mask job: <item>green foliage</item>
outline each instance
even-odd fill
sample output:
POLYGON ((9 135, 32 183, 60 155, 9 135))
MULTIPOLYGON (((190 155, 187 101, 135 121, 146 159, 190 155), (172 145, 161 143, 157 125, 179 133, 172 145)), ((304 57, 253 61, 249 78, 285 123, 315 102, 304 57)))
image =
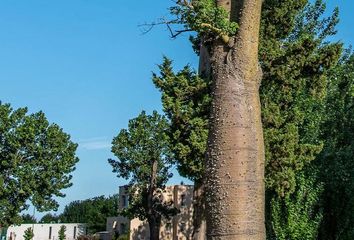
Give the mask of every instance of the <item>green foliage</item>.
POLYGON ((323 138, 325 142, 324 149, 319 159, 319 163, 322 174, 322 178, 325 184, 324 199, 324 220, 322 224, 320 239, 326 240, 337 239, 345 240, 354 239, 354 233, 353 229, 354 221, 354 116, 354 55, 347 54, 330 74, 330 79, 328 87, 328 92, 326 108, 326 120, 323 126, 323 138))
POLYGON ((59 230, 58 232, 58 236, 59 240, 65 240, 66 238, 66 232, 65 234, 66 230, 66 226, 64 225, 62 225, 59 230))
POLYGON ((237 23, 230 21, 230 17, 226 10, 221 7, 217 7, 214 0, 177 0, 176 5, 170 8, 170 13, 178 18, 173 22, 175 23, 182 24, 186 30, 192 30, 197 32, 199 36, 203 36, 203 39, 207 39, 211 40, 217 37, 222 37, 225 42, 228 43, 228 37, 234 35, 236 32, 238 27, 237 23))
POLYGON ((152 115, 148 115, 143 111, 138 117, 129 121, 128 129, 122 129, 119 133, 113 140, 112 152, 119 160, 110 159, 109 161, 118 177, 122 177, 126 179, 130 179, 129 196, 129 206, 123 210, 122 214, 130 218, 138 217, 143 220, 148 218, 151 214, 168 217, 176 213, 172 202, 163 202, 160 198, 161 192, 165 187, 166 182, 172 175, 169 171, 171 164, 171 160, 169 156, 169 140, 167 134, 168 124, 164 117, 160 116, 155 110, 152 115), (152 191, 153 193, 152 205, 148 202, 152 191), (156 169, 152 168, 156 163, 156 169))
POLYGON ((181 175, 195 181, 201 181, 204 170, 204 160, 206 148, 206 143, 208 135, 208 117, 211 98, 209 94, 210 90, 210 82, 201 78, 187 66, 182 70, 174 74, 172 67, 172 62, 165 57, 163 63, 159 66, 160 70, 160 76, 153 74, 153 80, 154 84, 162 93, 162 99, 163 109, 167 117, 170 121, 170 125, 168 131, 171 149, 173 156, 177 164, 178 170, 181 175))
POLYGON ((314 202, 321 199, 321 189, 315 181, 307 179, 300 173, 309 171, 317 167, 313 161, 323 148, 323 143, 320 139, 320 128, 326 114, 324 107, 329 70, 336 64, 341 52, 341 44, 325 42, 325 38, 335 33, 335 26, 338 21, 338 13, 336 9, 328 19, 323 17, 325 6, 322 1, 318 0, 312 5, 306 5, 307 1, 266 1, 264 6, 262 20, 260 54, 259 54, 264 74, 261 89, 262 118, 264 129, 266 156, 267 213, 267 230, 269 239, 316 239, 318 232, 318 228, 321 214, 314 215, 319 203, 314 202), (306 189, 306 196, 311 196, 311 199, 304 198, 301 194, 302 189, 306 189))
MULTIPOLYGON (((323 143, 320 139, 320 127, 325 115, 324 105, 325 101, 328 71, 336 64, 341 52, 342 45, 338 43, 328 43, 324 40, 335 33, 335 26, 338 21, 338 12, 336 8, 330 17, 323 17, 325 5, 321 0, 317 0, 314 4, 308 4, 308 0, 267 0, 263 3, 259 57, 264 74, 260 91, 262 108, 262 120, 264 129, 266 156, 267 214, 268 228, 269 235, 278 238, 291 236, 295 239, 302 234, 310 239, 317 234, 321 214, 314 210, 318 205, 317 201, 320 197, 322 187, 318 187, 317 180, 305 180, 303 173, 315 167, 313 161, 323 148, 323 143), (298 208, 303 201, 308 201, 304 207, 298 208), (280 210, 286 210, 284 214, 280 214, 280 210)), ((207 120, 210 102, 209 93, 211 84, 209 80, 199 78, 187 67, 176 74, 172 70, 171 61, 164 59, 164 63, 160 67, 160 76, 154 75, 153 82, 161 90, 164 111, 171 122, 171 127, 169 131, 173 154, 177 162, 181 174, 192 179, 199 179, 203 171, 203 161, 207 135, 207 120), (193 138, 194 132, 198 133, 199 138, 193 138)), ((193 39, 194 44, 199 44, 200 38, 193 39)))
MULTIPOLYGON (((265 130, 267 169, 267 186, 282 196, 293 193, 296 185, 295 180, 296 172, 309 164, 322 149, 322 143, 318 141, 319 126, 322 119, 323 105, 326 87, 326 71, 339 59, 341 44, 327 44, 323 42, 324 38, 336 32, 334 28, 338 20, 338 9, 330 17, 326 18, 321 17, 326 6, 319 0, 305 8, 307 1, 273 1, 269 0, 264 3, 262 15, 260 58, 264 74, 261 90, 262 106, 262 118, 265 130)), ((170 132, 174 155, 179 165, 179 170, 182 175, 192 178, 199 178, 202 171, 202 165, 206 143, 208 107, 211 99, 205 96, 210 92, 210 81, 200 78, 187 67, 176 74, 172 70, 171 61, 164 59, 164 63, 160 67, 160 78, 155 73, 153 79, 156 86, 161 90, 164 110, 172 125, 170 132)), ((182 5, 190 5, 183 2, 182 5)))
POLYGON ((272 219, 272 221, 267 223, 269 228, 275 232, 268 232, 267 239, 288 240, 288 239, 297 240, 312 240, 317 238, 319 226, 322 219, 322 213, 320 209, 320 200, 323 188, 322 184, 318 182, 318 177, 315 169, 311 169, 311 171, 304 172, 302 171, 297 173, 296 178, 296 188, 294 194, 288 195, 284 198, 277 196, 272 196, 270 202, 269 202, 272 219))
POLYGON ((37 222, 36 218, 32 215, 28 214, 23 214, 21 217, 21 224, 37 223, 37 222))
POLYGON ((333 28, 337 20, 334 14, 330 21, 326 19, 319 19, 323 11, 323 3, 316 2, 316 9, 309 4, 304 10, 298 9, 299 3, 294 1, 294 12, 288 15, 297 16, 291 21, 285 17, 288 22, 293 22, 293 26, 288 26, 282 33, 274 24, 280 24, 268 19, 275 19, 280 10, 288 14, 290 1, 281 1, 276 3, 272 2, 265 5, 265 12, 263 16, 262 38, 260 51, 260 55, 264 76, 261 88, 262 118, 263 122, 266 150, 266 178, 267 188, 275 191, 278 195, 283 196, 294 192, 296 185, 295 177, 297 172, 301 170, 311 162, 322 149, 322 144, 319 140, 319 134, 320 124, 323 119, 323 108, 326 92, 327 79, 326 74, 331 67, 336 64, 341 52, 341 44, 331 44, 323 42, 324 34, 334 32, 333 28), (307 28, 307 24, 314 25, 311 34, 307 28), (279 7, 279 11, 266 11, 272 7, 279 7), (275 29, 270 33, 269 29, 275 29))
POLYGON ((129 240, 129 234, 122 234, 124 235, 120 235, 116 240, 129 240))
POLYGON ((63 212, 60 216, 60 221, 67 223, 87 223, 88 233, 93 233, 106 230, 106 221, 107 217, 116 216, 118 211, 118 198, 117 194, 112 196, 108 197, 101 196, 90 199, 80 201, 76 201, 72 202, 65 207, 63 212))
POLYGON ((42 223, 59 223, 60 221, 60 216, 55 215, 55 214, 48 213, 44 215, 39 222, 42 223))
MULTIPOLYGON (((262 116, 265 130, 267 169, 267 188, 274 189, 281 197, 293 192, 295 188, 295 173, 312 161, 322 148, 322 143, 318 141, 319 127, 326 87, 326 71, 335 64, 340 54, 341 44, 327 44, 323 42, 324 37, 335 32, 334 27, 338 20, 337 9, 330 18, 321 18, 325 5, 320 1, 316 1, 315 6, 309 5, 303 10, 308 1, 266 1, 263 8, 260 55, 264 76, 261 89, 262 105, 263 109, 262 116), (312 26, 310 31, 308 25, 312 26)), ((172 138, 175 156, 178 162, 186 166, 187 172, 181 171, 182 175, 188 176, 189 166, 196 162, 201 166, 207 131, 199 130, 207 126, 208 107, 210 103, 210 98, 206 97, 210 90, 210 81, 199 78, 187 67, 179 73, 173 74, 170 60, 164 59, 164 63, 160 67, 160 77, 154 76, 153 80, 155 84, 162 92, 162 100, 165 112, 174 127, 171 131, 172 138), (200 138, 196 140, 191 137, 194 129, 203 133, 200 138), (196 127, 191 126, 194 121, 202 123, 196 127), (197 151, 196 155, 190 155, 197 151)), ((196 176, 192 171, 191 176, 196 176)))
POLYGON ((298 39, 303 35, 316 36, 320 41, 324 40, 329 36, 335 35, 337 31, 335 28, 339 21, 339 9, 335 8, 330 16, 324 18, 323 16, 326 10, 326 4, 321 0, 317 0, 312 4, 307 4, 305 11, 302 11, 294 18, 295 22, 295 26, 289 38, 292 39, 298 39))
POLYGON ((31 228, 27 228, 24 233, 24 237, 23 235, 24 240, 32 240, 34 237, 33 229, 31 228))
POLYGON ((66 196, 60 190, 70 187, 71 174, 78 159, 75 155, 77 145, 71 142, 69 135, 65 133, 58 125, 49 123, 43 112, 27 115, 27 108, 12 109, 9 104, 2 104, 0 101, 0 224, 6 226, 17 223, 21 220, 19 213, 23 210, 27 209, 29 200, 40 211, 55 210, 58 206, 57 202, 52 198, 66 196))

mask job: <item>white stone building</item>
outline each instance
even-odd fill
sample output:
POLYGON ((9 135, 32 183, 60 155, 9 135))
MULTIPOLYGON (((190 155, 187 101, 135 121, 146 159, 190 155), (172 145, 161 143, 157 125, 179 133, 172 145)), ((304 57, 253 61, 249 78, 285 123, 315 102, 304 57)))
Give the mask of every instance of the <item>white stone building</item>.
MULTIPOLYGON (((186 240, 191 239, 192 234, 193 194, 193 186, 189 185, 174 185, 172 186, 167 186, 162 195, 164 201, 173 201, 174 207, 180 210, 179 214, 169 220, 163 219, 160 231, 160 239, 167 240, 186 240)), ((107 231, 113 233, 115 232, 120 234, 129 232, 130 240, 145 240, 149 239, 149 227, 147 222, 142 222, 137 218, 130 220, 121 216, 116 217, 111 217, 107 219, 107 231)), ((121 186, 119 189, 119 210, 121 210, 128 206, 128 195, 126 186, 121 186)))
POLYGON ((58 240, 58 233, 60 229, 63 224, 66 228, 65 234, 66 236, 66 240, 77 240, 78 236, 86 234, 86 228, 85 224, 77 223, 66 224, 62 223, 55 223, 45 224, 40 223, 36 224, 23 224, 16 226, 10 226, 7 230, 7 240, 24 240, 24 232, 29 228, 33 229, 34 236, 33 240, 58 240))

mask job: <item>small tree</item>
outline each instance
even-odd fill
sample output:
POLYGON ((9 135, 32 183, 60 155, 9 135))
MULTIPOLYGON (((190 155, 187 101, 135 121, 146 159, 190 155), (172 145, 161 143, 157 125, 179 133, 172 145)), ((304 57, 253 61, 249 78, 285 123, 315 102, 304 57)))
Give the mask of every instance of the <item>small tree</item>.
POLYGON ((161 190, 163 190, 168 179, 172 176, 169 172, 170 162, 168 155, 168 139, 166 132, 168 125, 167 121, 155 111, 150 115, 146 115, 144 110, 138 117, 129 121, 128 128, 121 130, 117 137, 113 139, 112 151, 119 160, 114 160, 110 159, 109 161, 118 177, 122 177, 126 179, 130 179, 130 205, 121 213, 131 218, 138 217, 142 220, 148 220, 150 231, 150 239, 155 240, 159 240, 159 233, 161 222, 163 216, 167 217, 176 213, 175 208, 172 207, 172 202, 167 203, 162 201, 160 197, 161 190))
POLYGON ((58 236, 59 240, 65 240, 66 238, 66 233, 65 235, 66 230, 66 226, 62 225, 59 230, 58 232, 58 236))
POLYGON ((24 233, 24 236, 23 236, 25 240, 32 240, 34 236, 33 229, 31 228, 27 228, 24 233))

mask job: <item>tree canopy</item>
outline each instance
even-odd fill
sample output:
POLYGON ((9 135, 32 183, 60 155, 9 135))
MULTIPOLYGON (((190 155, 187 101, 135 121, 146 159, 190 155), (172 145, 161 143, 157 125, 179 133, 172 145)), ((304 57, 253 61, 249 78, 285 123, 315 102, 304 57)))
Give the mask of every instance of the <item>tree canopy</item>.
POLYGON ((119 159, 115 160, 111 159, 109 161, 118 177, 122 177, 130 181, 129 194, 129 206, 122 211, 122 214, 130 218, 138 217, 142 220, 148 220, 150 231, 150 239, 159 239, 160 225, 163 216, 168 217, 176 213, 172 203, 163 201, 160 197, 161 193, 164 189, 167 181, 172 175, 170 172, 171 161, 169 157, 169 142, 167 134, 168 124, 164 117, 154 111, 152 115, 148 115, 143 111, 139 116, 129 121, 128 129, 122 129, 119 133, 113 140, 112 152, 119 159))
POLYGON ((261 33, 262 39, 260 53, 262 67, 265 74, 261 90, 262 118, 264 129, 266 149, 267 216, 268 239, 313 239, 317 237, 322 216, 320 202, 323 185, 318 175, 319 171, 314 161, 323 148, 323 143, 320 138, 321 124, 327 116, 324 109, 327 93, 328 75, 330 71, 337 63, 342 51, 342 43, 328 43, 326 38, 335 34, 335 27, 338 21, 338 8, 329 16, 325 18, 324 13, 326 7, 322 0, 318 0, 313 3, 306 1, 266 1, 264 6, 261 33))
POLYGON ((118 199, 116 194, 112 196, 108 197, 101 196, 93 198, 80 201, 74 201, 65 206, 63 213, 59 217, 61 222, 66 223, 87 223, 88 233, 94 233, 100 231, 106 230, 106 221, 107 217, 117 216, 118 210, 118 199))
POLYGON ((21 215, 21 223, 25 224, 32 223, 37 223, 37 221, 35 217, 33 215, 29 214, 25 214, 21 215))
POLYGON ((46 214, 41 218, 39 222, 42 223, 57 223, 61 222, 60 217, 60 215, 53 214, 49 213, 46 214))
POLYGON ((20 222, 19 212, 28 208, 29 201, 40 211, 57 210, 58 204, 54 198, 66 196, 60 191, 71 186, 71 177, 70 173, 74 170, 78 159, 75 155, 77 145, 70 140, 70 136, 63 131, 58 125, 49 123, 43 112, 27 114, 27 108, 12 109, 10 105, 0 103, 0 224, 4 226, 20 222))
POLYGON ((353 229, 354 221, 354 123, 354 56, 351 52, 347 52, 338 64, 329 75, 328 93, 326 104, 326 118, 322 126, 323 130, 321 136, 324 142, 324 149, 320 155, 318 161, 319 168, 321 172, 320 176, 324 184, 324 192, 322 196, 322 201, 324 220, 321 226, 319 239, 329 240, 338 239, 345 240, 354 239, 354 233, 353 229))
POLYGON ((184 67, 181 71, 175 73, 172 68, 172 61, 165 57, 162 64, 159 66, 160 74, 153 74, 152 80, 156 87, 163 93, 161 98, 164 112, 170 121, 170 125, 167 132, 168 134, 171 148, 170 150, 173 154, 173 158, 177 165, 179 173, 183 176, 196 181, 201 181, 204 173, 204 168, 206 145, 208 134, 208 119, 211 100, 210 94, 210 80, 199 77, 197 73, 188 66, 184 67))

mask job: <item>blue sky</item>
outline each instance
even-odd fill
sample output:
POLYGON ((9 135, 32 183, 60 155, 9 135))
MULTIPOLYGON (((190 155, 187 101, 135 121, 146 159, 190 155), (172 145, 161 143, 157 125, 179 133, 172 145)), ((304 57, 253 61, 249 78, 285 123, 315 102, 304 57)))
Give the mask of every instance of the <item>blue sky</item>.
MULTIPOLYGON (((150 112, 161 109, 160 94, 154 87, 151 81, 151 72, 157 70, 156 64, 160 64, 163 54, 175 60, 176 70, 188 63, 196 67, 197 60, 185 36, 175 40, 170 39, 165 27, 157 27, 144 36, 137 26, 145 22, 153 21, 167 13, 167 9, 172 1, 161 0, 147 1, 90 0, 64 0, 58 1, 36 0, 18 0, 16 1, 0 1, 0 101, 11 103, 14 108, 28 106, 30 112, 43 110, 50 121, 57 123, 72 136, 72 140, 80 144, 77 153, 80 159, 73 177, 74 186, 64 191, 68 197, 59 200, 61 205, 59 213, 68 202, 103 195, 115 194, 118 186, 124 184, 124 180, 116 178, 107 162, 108 158, 113 157, 110 151, 110 143, 113 137, 117 135, 120 129, 126 127, 128 120, 136 116, 143 110, 150 112)), ((350 14, 354 9, 354 3, 349 0, 327 2, 330 10, 338 4, 341 8, 341 19, 337 40, 341 40, 347 44, 354 44, 354 33, 351 29, 354 20, 350 14)), ((182 178, 174 177, 173 182, 179 182, 182 178)))

